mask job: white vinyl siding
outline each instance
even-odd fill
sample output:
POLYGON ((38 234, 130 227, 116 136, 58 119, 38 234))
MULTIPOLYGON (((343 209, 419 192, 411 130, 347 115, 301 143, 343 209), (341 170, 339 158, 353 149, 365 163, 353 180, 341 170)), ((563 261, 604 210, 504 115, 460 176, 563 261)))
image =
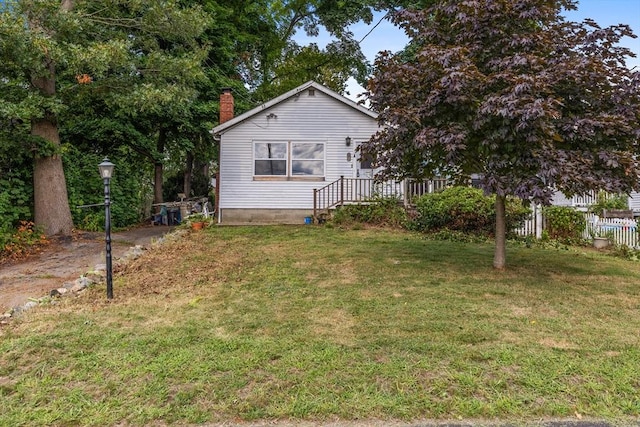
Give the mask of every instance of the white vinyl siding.
MULTIPOLYGON (((376 119, 316 89, 314 97, 304 91, 298 96, 294 96, 259 112, 223 132, 220 143, 220 208, 249 209, 313 209, 313 190, 320 188, 342 177, 355 177, 355 142, 348 148, 344 139, 349 136, 354 141, 367 141, 378 129, 376 119), (315 149, 306 154, 303 146, 298 150, 288 146, 287 176, 257 176, 255 168, 256 155, 254 144, 264 142, 300 144, 320 144, 324 147, 321 159, 315 158, 319 154, 315 149), (306 175, 301 172, 318 173, 321 161, 323 172, 319 175, 306 175), (297 154, 292 157, 293 149, 297 154)), ((261 161, 269 158, 260 157, 261 161)))
POLYGON ((630 209, 634 211, 634 213, 640 212, 640 193, 633 191, 630 194, 628 202, 629 208, 630 209))

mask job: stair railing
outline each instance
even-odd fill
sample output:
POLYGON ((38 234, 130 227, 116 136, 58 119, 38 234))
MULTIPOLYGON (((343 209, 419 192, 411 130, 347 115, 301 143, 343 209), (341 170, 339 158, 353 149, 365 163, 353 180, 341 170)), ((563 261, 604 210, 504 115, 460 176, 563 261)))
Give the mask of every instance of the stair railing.
POLYGON ((387 197, 395 196, 400 197, 403 192, 402 183, 390 181, 384 182, 377 181, 371 178, 346 178, 342 176, 337 180, 330 183, 319 189, 314 189, 314 207, 313 216, 317 220, 324 215, 328 215, 331 208, 348 204, 368 203, 374 196, 387 197))

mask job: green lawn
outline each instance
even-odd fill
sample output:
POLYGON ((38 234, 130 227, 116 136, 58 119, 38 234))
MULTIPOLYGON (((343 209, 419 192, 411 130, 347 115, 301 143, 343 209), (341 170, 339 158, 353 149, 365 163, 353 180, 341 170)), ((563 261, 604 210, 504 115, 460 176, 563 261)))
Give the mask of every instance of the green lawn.
POLYGON ((429 241, 418 235, 388 230, 349 230, 304 226, 213 228, 170 243, 134 262, 115 278, 115 300, 106 302, 104 287, 96 287, 79 297, 33 310, 0 332, 0 425, 110 425, 181 424, 265 419, 344 420, 367 419, 479 419, 525 422, 554 417, 596 417, 624 424, 640 414, 640 264, 608 257, 589 250, 566 250, 508 247, 508 271, 492 270, 492 245, 429 241))

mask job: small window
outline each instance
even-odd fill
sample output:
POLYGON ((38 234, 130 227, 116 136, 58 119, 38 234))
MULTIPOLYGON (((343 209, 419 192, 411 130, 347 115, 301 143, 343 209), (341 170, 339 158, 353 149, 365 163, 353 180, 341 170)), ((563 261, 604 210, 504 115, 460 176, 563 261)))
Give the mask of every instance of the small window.
POLYGON ((312 97, 315 96, 315 89, 311 88, 309 89, 308 90, 308 96, 312 97))
POLYGON ((320 143, 292 143, 291 154, 292 161, 291 174, 294 176, 324 176, 324 144, 320 143))
POLYGON ((254 165, 255 169, 254 174, 258 176, 282 176, 287 174, 287 143, 254 143, 254 165))

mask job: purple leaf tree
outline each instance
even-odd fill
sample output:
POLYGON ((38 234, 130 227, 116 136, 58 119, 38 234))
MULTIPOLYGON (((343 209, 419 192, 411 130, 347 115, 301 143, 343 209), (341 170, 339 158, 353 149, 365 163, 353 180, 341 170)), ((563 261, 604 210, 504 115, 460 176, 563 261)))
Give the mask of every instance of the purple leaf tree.
POLYGON ((377 59, 375 74, 369 84, 369 97, 383 127, 362 149, 376 155, 382 177, 414 178, 444 175, 461 182, 475 172, 482 177, 480 183, 485 191, 496 195, 496 239, 494 267, 502 270, 506 265, 504 205, 508 195, 548 205, 556 189, 570 195, 598 189, 614 192, 626 192, 639 187, 639 164, 636 158, 640 136, 640 72, 627 68, 625 60, 634 53, 617 44, 623 36, 636 37, 627 25, 600 28, 592 19, 581 23, 567 22, 561 15, 562 9, 576 9, 574 0, 441 0, 431 7, 419 10, 403 10, 395 15, 395 22, 410 36, 410 44, 399 54, 381 53, 377 59))

